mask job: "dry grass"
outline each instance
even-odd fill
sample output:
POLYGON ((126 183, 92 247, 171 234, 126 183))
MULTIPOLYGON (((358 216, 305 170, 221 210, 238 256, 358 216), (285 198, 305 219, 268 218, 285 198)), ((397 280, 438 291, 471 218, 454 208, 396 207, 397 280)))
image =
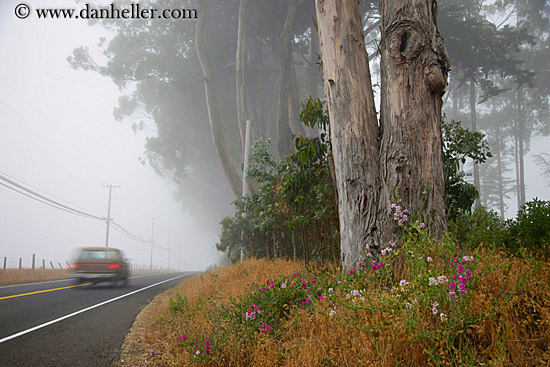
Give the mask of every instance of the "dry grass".
MULTIPOLYGON (((251 340, 217 340, 212 359, 203 362, 204 366, 397 366, 550 366, 550 269, 547 263, 536 262, 515 258, 493 251, 483 251, 479 254, 485 260, 475 275, 478 280, 469 291, 470 297, 464 311, 463 323, 449 330, 442 322, 438 326, 430 325, 434 318, 429 309, 420 314, 421 323, 411 328, 409 314, 393 304, 391 292, 368 291, 370 309, 345 307, 345 299, 323 304, 308 313, 298 309, 291 311, 289 319, 279 325, 277 336, 256 333, 251 340), (333 318, 328 315, 329 308, 337 311, 333 318)), ((191 279, 157 297, 139 317, 123 348, 123 366, 139 366, 153 364, 164 366, 193 366, 193 354, 174 341, 176 335, 204 337, 211 334, 215 328, 231 326, 215 324, 215 313, 233 297, 237 298, 250 291, 252 283, 260 284, 283 275, 289 276, 304 269, 302 264, 285 261, 249 260, 239 264, 214 270, 191 279), (185 296, 189 305, 187 312, 175 314, 170 312, 170 298, 174 299, 179 295, 185 296)), ((407 276, 407 269, 396 269, 399 278, 407 276)))
POLYGON ((6 269, 4 270, 0 270, 0 286, 22 284, 39 282, 57 280, 65 279, 69 270, 63 269, 6 269))

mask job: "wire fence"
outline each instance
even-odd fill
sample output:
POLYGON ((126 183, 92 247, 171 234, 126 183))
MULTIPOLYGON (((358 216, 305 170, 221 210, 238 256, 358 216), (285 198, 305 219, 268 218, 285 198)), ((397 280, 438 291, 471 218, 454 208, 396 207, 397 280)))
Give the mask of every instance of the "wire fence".
MULTIPOLYGON (((32 256, 24 257, 4 257, 0 258, 2 270, 11 269, 70 269, 72 265, 68 260, 62 260, 62 261, 43 258, 38 258, 34 253, 32 256)), ((150 270, 150 266, 146 264, 129 263, 130 270, 150 270)), ((153 270, 160 270, 161 268, 157 266, 153 266, 153 270)))

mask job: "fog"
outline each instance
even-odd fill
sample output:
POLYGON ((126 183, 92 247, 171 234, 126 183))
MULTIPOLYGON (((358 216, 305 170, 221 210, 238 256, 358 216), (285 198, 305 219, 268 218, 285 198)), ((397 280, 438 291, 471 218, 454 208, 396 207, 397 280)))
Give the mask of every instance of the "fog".
MULTIPOLYGON (((7 257, 9 267, 16 267, 20 257, 28 268, 34 253, 39 267, 43 261, 66 265, 77 247, 106 245, 106 222, 60 210, 28 197, 30 191, 102 219, 107 216, 109 185, 113 185, 110 216, 119 227, 111 226, 108 245, 122 249, 133 264, 150 266, 151 237, 154 241, 152 266, 185 270, 202 270, 226 258, 216 251, 222 217, 231 214, 231 200, 240 195, 244 138, 243 120, 252 119, 252 138, 271 138, 273 154, 278 159, 294 149, 290 135, 308 134, 298 119, 298 104, 308 96, 322 97, 323 89, 318 57, 320 51, 312 20, 315 15, 314 1, 297 2, 260 0, 248 3, 248 18, 242 17, 250 35, 240 77, 235 76, 237 33, 240 1, 210 1, 207 26, 203 32, 213 73, 209 81, 194 48, 195 19, 138 21, 123 19, 119 23, 103 20, 91 26, 83 19, 39 19, 33 11, 36 7, 84 9, 86 2, 52 0, 27 2, 32 12, 25 20, 15 16, 19 0, 0 1, 0 179, 0 261, 7 257), (205 84, 212 85, 217 94, 220 135, 216 133, 207 111, 205 84), (283 32, 285 17, 296 18, 289 32, 283 32), (279 38, 289 36, 281 51, 279 38), (220 145, 211 138, 225 134, 220 145), (247 98, 237 98, 236 85, 247 98), (228 163, 221 169, 222 155, 228 163)), ((543 25, 536 29, 539 45, 520 46, 537 52, 519 64, 536 71, 535 88, 530 87, 526 130, 530 131, 521 143, 525 145, 525 195, 519 193, 516 174, 518 164, 515 92, 517 85, 495 68, 490 74, 491 80, 477 80, 478 129, 488 136, 493 151, 502 150, 504 170, 496 174, 494 157, 482 165, 481 203, 496 211, 501 203, 503 219, 516 216, 519 198, 550 200, 548 176, 536 162, 536 156, 548 152, 548 104, 546 46, 548 32, 543 25), (481 101, 483 89, 490 81, 506 92, 481 101), (504 183, 498 191, 495 182, 504 183)), ((461 120, 465 128, 471 127, 467 85, 468 61, 461 42, 464 23, 449 10, 452 0, 440 1, 441 29, 449 33, 448 40, 452 69, 444 110, 449 119, 461 120)), ((376 1, 362 1, 369 56, 379 48, 376 1)), ((380 97, 380 57, 373 57, 371 64, 377 102, 380 97)), ((171 7, 170 2, 159 1, 148 5, 171 7)), ((197 2, 189 0, 178 5, 196 6, 197 2)), ((545 165, 550 173, 550 155, 545 165)), ((480 71, 488 65, 475 65, 480 71)), ((506 7, 498 14, 509 14, 506 7)), ((511 26, 519 20, 509 18, 511 26)), ((470 161, 464 169, 472 170, 470 161)))
MULTIPOLYGON (((144 157, 145 137, 153 135, 154 131, 133 132, 127 120, 123 123, 113 120, 113 110, 121 93, 111 81, 92 72, 76 71, 70 68, 67 58, 75 47, 97 44, 101 29, 89 27, 85 21, 21 19, 14 17, 15 1, 1 1, 0 7, 0 107, 2 118, 0 125, 0 174, 45 196, 69 206, 100 217, 107 217, 108 191, 103 185, 121 186, 112 190, 111 216, 115 222, 134 235, 147 241, 151 239, 151 217, 155 218, 154 233, 153 266, 166 268, 170 257, 170 267, 182 270, 201 270, 216 262, 216 232, 196 229, 197 224, 174 198, 174 185, 155 173, 148 164, 140 164, 137 157, 144 157)), ((105 246, 106 234, 105 222, 71 214, 36 201, 0 185, 0 261, 7 257, 9 266, 13 267, 23 257, 23 267, 29 267, 32 254, 36 254, 37 266, 43 262, 66 265, 77 246, 105 246)), ((111 227, 108 245, 122 249, 133 263, 149 266, 151 244, 132 239, 111 227)), ((68 2, 49 1, 47 6, 68 6, 68 2)))

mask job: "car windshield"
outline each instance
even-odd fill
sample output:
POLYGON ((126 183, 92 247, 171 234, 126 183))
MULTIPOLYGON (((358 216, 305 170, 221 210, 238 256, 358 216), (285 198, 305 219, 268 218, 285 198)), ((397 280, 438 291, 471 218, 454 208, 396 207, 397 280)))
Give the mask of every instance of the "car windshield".
POLYGON ((110 259, 118 260, 121 258, 120 257, 116 251, 94 250, 83 250, 80 254, 80 259, 89 260, 110 259))

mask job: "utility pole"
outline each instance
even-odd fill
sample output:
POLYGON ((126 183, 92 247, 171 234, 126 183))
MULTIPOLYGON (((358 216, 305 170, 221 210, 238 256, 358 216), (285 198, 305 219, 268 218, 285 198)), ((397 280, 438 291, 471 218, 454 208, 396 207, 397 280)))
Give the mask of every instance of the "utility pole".
POLYGON ((148 220, 149 218, 152 222, 152 230, 151 239, 150 258, 150 270, 154 269, 153 268, 152 262, 153 254, 154 236, 154 221, 159 218, 153 217, 149 217, 148 220))
POLYGON ((111 203, 112 189, 115 188, 120 188, 120 185, 116 186, 110 184, 108 185, 102 185, 102 187, 110 188, 109 189, 108 208, 106 223, 107 226, 106 231, 106 238, 105 247, 109 247, 109 232, 111 219, 110 215, 111 203))
MULTIPOLYGON (((248 162, 249 158, 250 124, 250 120, 246 120, 245 143, 245 148, 243 160, 243 177, 242 196, 245 197, 248 192, 248 184, 246 180, 247 176, 248 162)), ((245 232, 241 231, 241 248, 240 261, 242 262, 244 259, 244 233, 245 232)), ((243 213, 241 216, 246 217, 246 213, 243 213)))

